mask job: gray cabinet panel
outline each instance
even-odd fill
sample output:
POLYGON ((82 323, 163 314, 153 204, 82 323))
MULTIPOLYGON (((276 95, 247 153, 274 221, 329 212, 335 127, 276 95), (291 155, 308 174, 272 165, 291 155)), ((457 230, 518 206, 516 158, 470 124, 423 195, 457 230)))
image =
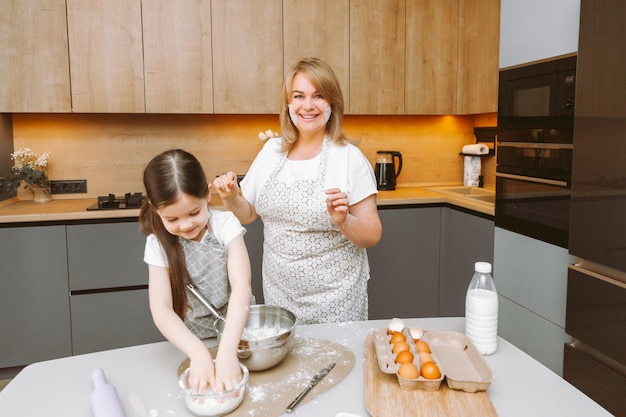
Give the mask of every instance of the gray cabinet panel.
POLYGON ((0 367, 8 367, 24 365, 34 362, 71 355, 70 315, 68 289, 65 237, 65 226, 49 226, 47 227, 21 227, 0 229, 0 317, 0 367))
POLYGON ((78 225, 67 226, 67 237, 70 286, 71 291, 121 287, 137 285, 148 285, 148 271, 147 266, 143 261, 143 257, 145 245, 145 237, 141 232, 137 222, 78 225))
POLYGON ((442 211, 442 247, 440 273, 439 316, 465 316, 465 297, 468 286, 473 274, 475 262, 482 261, 493 263, 494 245, 494 221, 468 213, 445 207, 442 211))
POLYGON ((495 251, 494 278, 498 292, 540 316, 565 329, 568 265, 575 263, 575 257, 569 255, 566 249, 499 228, 495 232, 495 251))
POLYGON ((245 241, 250 260, 251 268, 252 291, 258 305, 264 303, 262 284, 262 268, 263 246, 263 224, 259 217, 255 221, 243 226, 248 230, 244 236, 245 241))
POLYGON ((440 233, 440 207, 429 207, 427 208, 394 208, 390 209, 378 208, 383 228, 383 235, 378 245, 368 249, 371 272, 371 277, 368 284, 369 300, 369 318, 376 319, 399 317, 437 317, 438 304, 440 233))
POLYGON ((563 371, 563 344, 571 341, 570 337, 565 333, 564 329, 543 318, 521 305, 500 294, 499 299, 499 310, 498 331, 499 335, 537 360, 562 377, 563 371))
POLYGON ((124 291, 109 292, 71 296, 72 328, 72 339, 73 351, 74 355, 160 341, 165 340, 153 323, 149 308, 148 290, 129 290, 124 291))

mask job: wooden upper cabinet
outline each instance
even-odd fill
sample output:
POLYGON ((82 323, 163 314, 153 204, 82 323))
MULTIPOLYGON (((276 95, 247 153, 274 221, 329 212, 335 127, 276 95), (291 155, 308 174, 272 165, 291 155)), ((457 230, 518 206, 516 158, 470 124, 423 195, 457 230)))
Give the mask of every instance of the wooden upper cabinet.
POLYGON ((406 29, 405 0, 350 0, 350 101, 349 114, 404 114, 404 95, 406 29))
POLYGON ((143 38, 146 108, 146 113, 213 113, 213 106, 212 54, 211 41, 211 2, 203 0, 142 0, 143 30, 143 38))
POLYGON ((283 37, 282 0, 251 1, 247 0, 214 0, 211 2, 212 12, 214 113, 244 113, 260 114, 277 112, 281 85, 283 80, 283 37))
POLYGON ((406 2, 406 49, 405 114, 453 114, 456 110, 457 84, 458 23, 459 19, 458 0, 412 0, 406 2))
POLYGON ((330 65, 338 78, 342 89, 345 110, 349 110, 349 95, 350 57, 349 38, 350 4, 349 0, 283 0, 284 67, 285 75, 295 62, 304 57, 318 57, 330 65))
POLYGON ((145 113, 141 4, 141 0, 66 0, 67 9, 72 105, 74 112, 128 113, 145 113))
POLYGON ((71 112, 71 105, 65 4, 65 0, 0 0, 0 112, 71 112))
POLYGON ((499 67, 500 0, 459 0, 459 47, 458 60, 459 74, 457 84, 457 114, 469 114, 497 112, 498 81, 499 67))

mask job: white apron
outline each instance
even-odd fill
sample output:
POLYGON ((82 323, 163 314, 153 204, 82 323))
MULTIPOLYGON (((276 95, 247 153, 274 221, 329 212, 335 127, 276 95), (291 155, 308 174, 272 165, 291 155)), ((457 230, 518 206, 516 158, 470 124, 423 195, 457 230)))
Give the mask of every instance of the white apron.
POLYGON ((366 320, 368 315, 367 284, 369 269, 366 250, 353 244, 336 228, 327 211, 324 185, 328 153, 327 138, 323 143, 317 177, 312 179, 297 180, 289 185, 277 178, 287 160, 285 153, 259 193, 255 209, 264 223, 263 285, 265 303, 286 308, 295 314, 300 324, 366 320))

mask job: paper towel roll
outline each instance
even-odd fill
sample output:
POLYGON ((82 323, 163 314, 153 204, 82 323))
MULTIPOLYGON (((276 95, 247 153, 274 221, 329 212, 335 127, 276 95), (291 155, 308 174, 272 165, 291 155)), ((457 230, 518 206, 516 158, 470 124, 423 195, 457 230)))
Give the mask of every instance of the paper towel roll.
POLYGON ((489 147, 484 144, 480 144, 476 143, 478 144, 472 144, 463 146, 462 151, 463 154, 470 155, 484 155, 489 153, 489 147))
POLYGON ((478 186, 480 181, 481 169, 481 158, 478 156, 464 156, 464 186, 478 186))

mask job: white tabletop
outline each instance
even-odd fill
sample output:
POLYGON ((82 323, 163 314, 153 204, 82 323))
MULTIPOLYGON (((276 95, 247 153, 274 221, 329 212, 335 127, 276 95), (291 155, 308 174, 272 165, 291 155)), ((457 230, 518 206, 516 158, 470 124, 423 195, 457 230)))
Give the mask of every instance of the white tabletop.
MULTIPOLYGON (((129 404, 128 396, 131 391, 143 397, 149 409, 158 409, 158 416, 192 416, 185 407, 177 386, 176 373, 185 356, 167 341, 151 344, 87 354, 32 364, 23 369, 0 394, 0 416, 62 417, 91 417, 90 396, 93 389, 91 374, 96 367, 104 369, 108 381, 116 387, 127 417, 138 417, 129 404)), ((487 391, 499 417, 555 416, 582 417, 612 415, 550 370, 511 344, 500 338, 497 352, 485 358, 496 378, 487 391)), ((347 377, 331 390, 298 407, 294 413, 284 416, 309 417, 333 417, 341 411, 367 417, 364 396, 364 372, 365 338, 372 330, 385 328, 389 320, 375 321, 298 326, 295 335, 333 340, 349 348, 355 355, 355 367, 347 377)), ((426 330, 446 330, 463 332, 464 318, 427 318, 423 319, 405 319, 406 326, 418 326, 426 330)), ((292 400, 286 398, 286 405, 292 400)))

